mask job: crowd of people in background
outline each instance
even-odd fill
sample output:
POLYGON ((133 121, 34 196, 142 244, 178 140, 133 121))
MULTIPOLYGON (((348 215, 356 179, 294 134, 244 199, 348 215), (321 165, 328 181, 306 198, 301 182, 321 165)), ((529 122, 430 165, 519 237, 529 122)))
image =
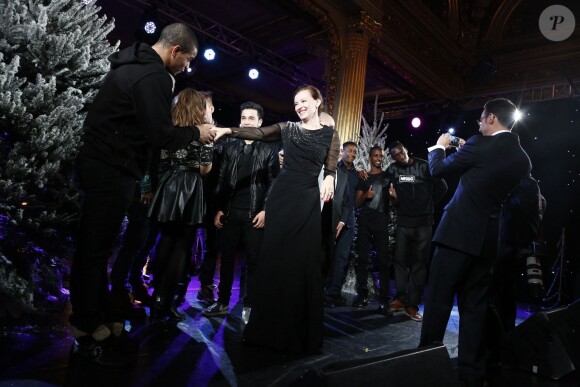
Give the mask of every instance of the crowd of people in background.
MULTIPOLYGON (((322 350, 324 307, 338 307, 348 304, 342 292, 357 229, 356 292, 352 307, 368 306, 371 287, 375 287, 380 311, 388 316, 401 311, 412 320, 423 323, 420 346, 441 342, 456 294, 461 320, 458 376, 474 386, 484 382, 484 325, 493 270, 497 257, 501 206, 515 186, 530 175, 531 163, 510 128, 513 103, 502 98, 487 102, 480 120, 480 135, 463 142, 446 158, 451 136, 444 134, 428 152, 428 161, 411 155, 403 143, 395 141, 386 148, 377 145, 368 150, 370 170, 357 168, 354 161, 360 149, 355 141, 341 143, 332 119, 323 116, 323 97, 315 86, 302 86, 294 93, 294 108, 299 119, 263 127, 264 111, 260 105, 251 101, 241 104, 239 125, 223 128, 214 121, 212 94, 185 88, 173 98, 174 75, 186 69, 199 50, 196 37, 187 26, 178 23, 167 26, 153 47, 138 43, 111 56, 111 70, 86 117, 84 144, 77 161, 77 179, 82 198, 82 214, 71 276, 72 329, 75 340, 72 355, 105 367, 123 367, 127 365, 117 343, 132 346, 122 321, 148 316, 153 319, 181 321, 187 317, 181 309, 192 276, 199 273, 197 299, 203 306, 202 315, 209 318, 230 314, 236 255, 243 251, 244 261, 241 285, 243 339, 246 344, 302 353, 318 353, 322 350), (444 197, 448 188, 444 178, 449 173, 461 174, 460 182, 433 237, 435 207, 444 197), (124 216, 129 220, 109 277, 108 262, 124 216), (191 260, 194 244, 201 234, 204 244, 204 261, 195 273, 191 260), (378 270, 378 284, 368 280, 370 265, 378 270), (396 224, 394 249, 389 242, 389 224, 396 224), (216 299, 214 279, 219 256, 219 292, 216 299), (153 281, 146 283, 142 277, 145 263, 153 281), (427 286, 424 315, 419 312, 427 286), (429 269, 432 241, 436 251, 429 269), (385 168, 384 157, 392 159, 385 168), (394 276, 394 292, 389 284, 394 276)), ((507 241, 512 249, 527 247, 507 241)))

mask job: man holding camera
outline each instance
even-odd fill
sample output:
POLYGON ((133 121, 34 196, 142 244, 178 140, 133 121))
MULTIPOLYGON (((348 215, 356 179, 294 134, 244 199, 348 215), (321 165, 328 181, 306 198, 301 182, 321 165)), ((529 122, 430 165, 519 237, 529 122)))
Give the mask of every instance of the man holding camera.
MULTIPOLYGON (((274 145, 258 141, 244 140, 234 140, 224 146, 222 162, 220 168, 218 184, 218 210, 214 219, 215 226, 222 231, 222 245, 218 301, 206 308, 202 313, 206 317, 228 315, 235 265, 235 257, 240 240, 243 239, 247 257, 246 288, 242 318, 246 324, 250 313, 253 294, 255 265, 259 254, 265 223, 265 203, 273 182, 279 171, 278 149, 274 145)), ((263 108, 252 101, 241 104, 241 117, 240 126, 257 128, 261 126, 263 118, 263 108)))
POLYGON ((530 173, 531 165, 528 156, 519 143, 519 137, 510 131, 516 106, 507 99, 499 98, 487 102, 478 121, 481 136, 473 136, 456 152, 445 158, 445 150, 450 144, 451 136, 447 133, 440 136, 435 146, 429 148, 429 162, 431 174, 436 178, 449 173, 460 173, 461 177, 454 195, 445 208, 444 213, 432 240, 437 244, 431 266, 420 343, 420 347, 443 341, 446 328, 456 293, 460 316, 458 376, 467 386, 481 386, 485 384, 484 330, 492 268, 497 259, 499 227, 501 204, 522 178, 530 173))

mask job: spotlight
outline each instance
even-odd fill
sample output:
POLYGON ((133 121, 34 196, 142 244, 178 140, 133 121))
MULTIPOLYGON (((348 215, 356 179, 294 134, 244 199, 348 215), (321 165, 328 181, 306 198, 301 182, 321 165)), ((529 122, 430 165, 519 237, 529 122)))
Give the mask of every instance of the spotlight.
POLYGON ((521 111, 518 109, 516 109, 513 114, 513 116, 514 122, 518 122, 521 118, 522 120, 523 115, 522 111, 521 111))
POLYGON ((211 61, 215 59, 216 54, 214 50, 210 48, 204 51, 204 56, 206 60, 211 61))
POLYGON ((454 135, 455 133, 455 129, 452 127, 451 126, 448 130, 448 132, 450 135, 454 135))
POLYGON ((149 21, 145 23, 144 29, 147 34, 151 34, 155 33, 157 27, 154 21, 149 21))
POLYGON ((259 76, 259 71, 257 69, 253 68, 251 68, 248 73, 248 76, 252 79, 254 80, 258 78, 259 76))
POLYGON ((197 71, 197 67, 194 63, 190 63, 185 72, 186 77, 187 76, 190 76, 196 73, 197 71))
POLYGON ((417 128, 421 125, 421 121, 420 118, 416 117, 415 116, 412 120, 411 124, 413 128, 417 128))

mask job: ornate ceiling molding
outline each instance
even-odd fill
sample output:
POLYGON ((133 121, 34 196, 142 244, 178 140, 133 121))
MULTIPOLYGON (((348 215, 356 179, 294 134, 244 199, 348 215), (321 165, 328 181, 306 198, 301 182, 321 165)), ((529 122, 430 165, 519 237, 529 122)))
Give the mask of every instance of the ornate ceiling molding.
POLYGON ((522 0, 503 0, 500 4, 493 16, 490 24, 484 39, 484 41, 489 42, 495 42, 501 40, 505 29, 512 16, 517 8, 522 4, 522 0))
MULTIPOLYGON (((405 9, 394 7, 386 12, 381 33, 381 39, 376 45, 379 52, 382 52, 382 61, 387 57, 389 62, 394 63, 393 69, 407 79, 414 79, 413 84, 424 85, 425 90, 432 90, 441 98, 451 98, 462 92, 464 85, 464 72, 468 67, 457 47, 448 43, 443 43, 444 38, 450 38, 446 33, 434 30, 446 28, 441 23, 429 29, 424 26, 417 26, 407 21, 413 15, 405 9)), ((377 51, 370 51, 376 55, 377 51)))

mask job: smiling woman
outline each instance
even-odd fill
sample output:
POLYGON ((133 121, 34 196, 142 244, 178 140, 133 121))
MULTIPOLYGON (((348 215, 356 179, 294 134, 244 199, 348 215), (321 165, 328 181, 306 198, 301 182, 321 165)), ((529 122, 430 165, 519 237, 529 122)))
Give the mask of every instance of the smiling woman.
POLYGON ((269 347, 277 349, 311 353, 319 351, 322 345, 323 312, 322 283, 320 262, 321 246, 321 229, 320 198, 329 201, 333 195, 340 140, 335 129, 320 124, 319 111, 323 101, 320 92, 314 86, 304 86, 296 90, 294 97, 294 105, 301 122, 288 122, 262 128, 215 128, 217 135, 229 134, 239 138, 268 141, 282 139, 285 156, 282 171, 274 183, 266 204, 266 227, 256 274, 256 295, 249 321, 244 333, 244 343, 269 347), (323 166, 325 178, 319 191, 318 177, 323 166))

